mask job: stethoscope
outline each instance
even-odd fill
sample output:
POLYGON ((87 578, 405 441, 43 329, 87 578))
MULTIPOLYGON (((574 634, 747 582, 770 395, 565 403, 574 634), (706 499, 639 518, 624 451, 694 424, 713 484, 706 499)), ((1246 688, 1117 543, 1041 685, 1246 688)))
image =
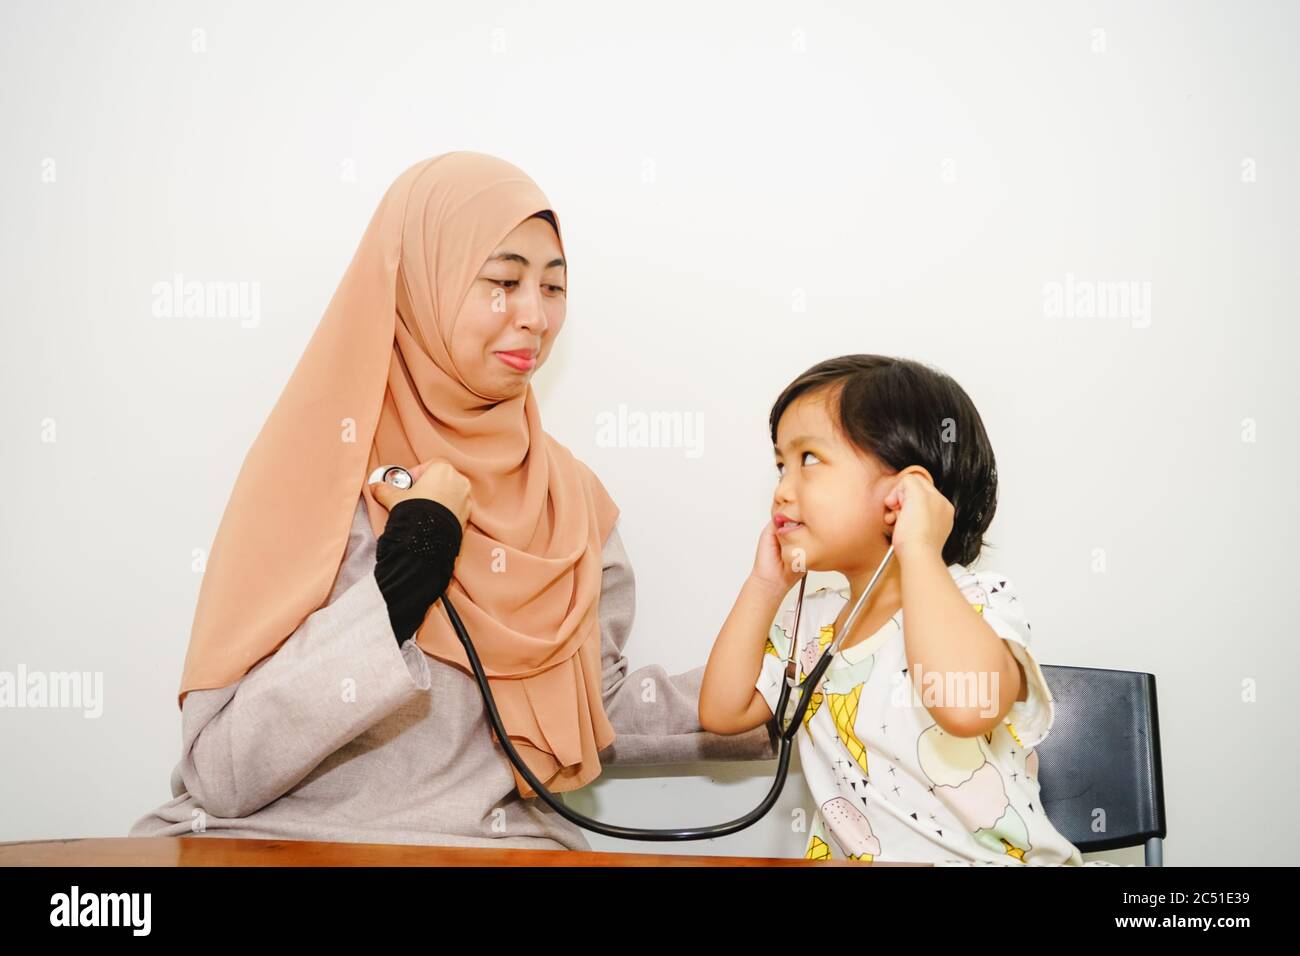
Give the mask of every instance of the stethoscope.
MULTIPOLYGON (((813 693, 892 557, 894 550, 892 544, 852 609, 841 631, 822 654, 814 668, 800 684, 797 679, 797 637, 807 578, 806 573, 801 577, 789 647, 785 661, 785 674, 775 711, 767 726, 771 743, 779 747, 778 764, 771 788, 761 803, 749 813, 726 823, 713 826, 681 829, 655 829, 624 827, 603 823, 573 811, 542 784, 519 755, 503 725, 482 666, 462 621, 444 592, 440 600, 471 665, 492 726, 511 762, 540 798, 564 818, 590 831, 614 838, 649 841, 679 841, 709 839, 738 832, 761 819, 776 802, 786 782, 793 738, 802 723, 813 693), (787 712, 791 689, 803 688, 797 706, 783 725, 782 718, 787 712)), ((381 466, 370 474, 369 483, 385 481, 400 489, 408 489, 414 484, 409 471, 399 466, 381 466)))

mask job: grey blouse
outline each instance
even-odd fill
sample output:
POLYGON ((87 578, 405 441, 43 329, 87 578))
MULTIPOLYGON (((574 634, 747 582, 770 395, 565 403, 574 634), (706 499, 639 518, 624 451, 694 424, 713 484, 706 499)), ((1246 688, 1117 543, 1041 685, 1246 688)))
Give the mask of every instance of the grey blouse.
MULTIPOLYGON (((212 835, 249 838, 591 850, 582 830, 536 798, 520 798, 506 753, 493 741, 484 705, 472 676, 423 652, 412 637, 399 648, 374 576, 375 538, 360 497, 343 560, 328 602, 307 618, 275 652, 227 687, 189 692, 183 705, 181 758, 170 776, 172 799, 135 822, 129 837, 212 835)), ((617 738, 599 755, 603 764, 639 765, 775 758, 764 726, 736 736, 715 735, 701 729, 696 711, 704 666, 672 677, 655 664, 630 672, 622 650, 630 635, 635 609, 635 577, 615 526, 604 545, 600 616, 604 706, 617 738)))

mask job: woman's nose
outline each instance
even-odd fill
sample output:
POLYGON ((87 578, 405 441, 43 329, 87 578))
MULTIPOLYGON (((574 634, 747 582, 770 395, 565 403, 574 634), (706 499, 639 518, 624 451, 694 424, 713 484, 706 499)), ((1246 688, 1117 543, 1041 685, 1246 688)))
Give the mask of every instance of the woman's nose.
POLYGON ((514 320, 518 326, 532 330, 540 336, 545 332, 548 327, 541 291, 539 287, 534 287, 530 293, 524 292, 515 296, 514 301, 515 311, 514 320))

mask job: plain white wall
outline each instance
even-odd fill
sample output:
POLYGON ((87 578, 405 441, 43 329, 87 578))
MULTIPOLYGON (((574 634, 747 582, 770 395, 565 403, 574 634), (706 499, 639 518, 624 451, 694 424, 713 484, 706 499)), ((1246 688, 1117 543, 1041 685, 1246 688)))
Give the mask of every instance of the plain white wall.
MULTIPOLYGON (((547 429, 595 469, 615 497, 639 586, 631 665, 659 662, 675 672, 701 664, 749 566, 775 481, 765 416, 780 388, 816 360, 857 350, 905 355, 943 367, 973 395, 997 451, 1002 494, 984 563, 1013 577, 1031 614, 1040 661, 1155 672, 1159 681, 1171 864, 1292 863, 1300 846, 1288 811, 1298 783, 1284 692, 1296 675, 1290 547, 1296 528, 1297 178, 1295 6, 1259 3, 920 4, 662 3, 623 10, 612 4, 367 3, 12 3, 0 12, 3 233, 3 622, 0 669, 103 672, 103 716, 89 720, 76 710, 0 710, 0 840, 117 835, 165 799, 180 740, 175 696, 199 583, 191 553, 209 545, 241 461, 329 300, 383 189, 413 161, 454 148, 495 152, 529 171, 561 211, 570 263, 569 321, 536 386, 547 429), (152 288, 175 275, 258 284, 259 320, 155 318, 152 288), (600 447, 597 415, 628 410, 693 413, 703 424, 701 449, 600 447), (1148 311, 1093 318, 1051 315, 1051 288, 1131 282, 1150 296, 1148 311)), ((671 826, 727 820, 758 802, 769 764, 613 771, 575 803, 618 823, 671 826)), ((807 798, 799 776, 763 824, 715 844, 642 845, 592 838, 598 849, 779 855, 803 849, 789 812, 807 798)))

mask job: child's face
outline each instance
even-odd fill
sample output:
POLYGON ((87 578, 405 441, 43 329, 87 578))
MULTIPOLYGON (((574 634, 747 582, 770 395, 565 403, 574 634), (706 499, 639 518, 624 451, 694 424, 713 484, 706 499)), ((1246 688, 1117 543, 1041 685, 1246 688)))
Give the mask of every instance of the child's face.
POLYGON ((898 480, 895 472, 847 441, 836 429, 826 402, 826 390, 803 394, 787 407, 778 424, 775 454, 779 480, 771 506, 784 561, 791 567, 798 549, 803 549, 805 570, 855 572, 866 566, 874 568, 887 545, 884 500, 898 480), (799 523, 784 531, 778 514, 799 523))

